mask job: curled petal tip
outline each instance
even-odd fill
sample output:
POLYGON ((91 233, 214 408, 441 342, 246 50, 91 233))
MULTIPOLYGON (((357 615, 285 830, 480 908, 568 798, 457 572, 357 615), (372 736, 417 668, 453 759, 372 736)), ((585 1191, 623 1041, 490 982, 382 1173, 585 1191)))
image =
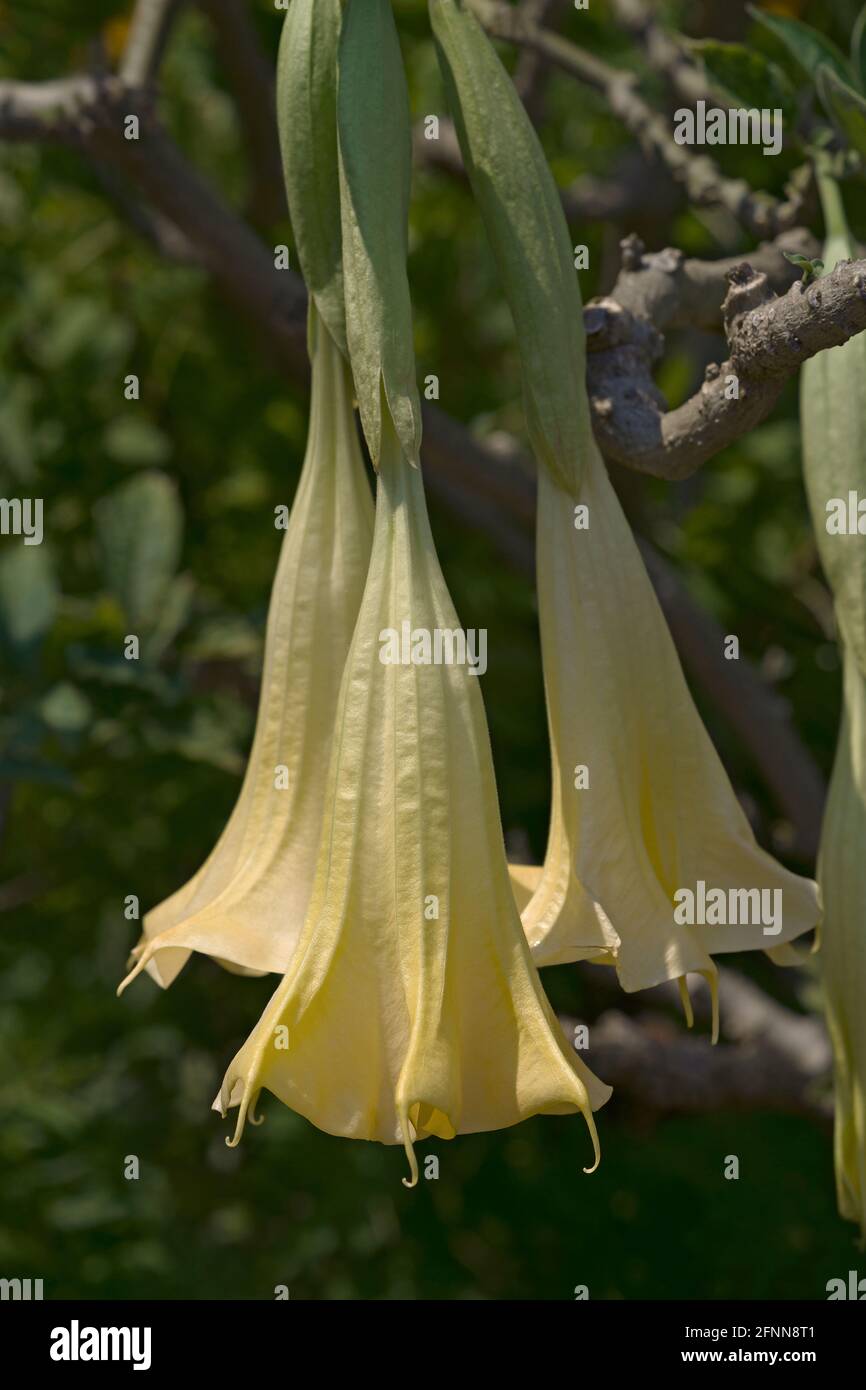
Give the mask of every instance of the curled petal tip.
POLYGON ((140 953, 135 964, 118 986, 116 992, 116 996, 120 997, 130 983, 142 972, 151 956, 150 949, 140 953))
MULTIPOLYGON (((248 1118, 253 1124, 260 1123, 255 1117, 254 1112, 260 1089, 251 1094, 248 1080, 244 1085, 244 1090, 239 1107, 238 1116, 234 1133, 231 1139, 226 1138, 227 1147, 236 1147, 239 1143, 248 1118)), ((221 1107, 224 1117, 226 1112, 226 1099, 230 1100, 234 1080, 223 1086, 221 1093, 221 1107)))
POLYGON ((238 1146, 244 1129, 245 1116, 242 1110, 238 1118, 234 1133, 231 1137, 227 1136, 225 1140, 227 1147, 234 1148, 238 1146))
POLYGON ((711 971, 707 971, 705 975, 710 991, 712 1023, 711 1034, 711 1043, 714 1045, 718 1043, 720 1027, 719 993, 718 988, 718 972, 714 969, 711 971))
POLYGON ((588 1175, 593 1173, 598 1169, 601 1159, 601 1152, 597 1129, 591 1109, 587 1108, 584 1112, 584 1116, 589 1130, 593 1148, 594 1159, 591 1166, 583 1168, 583 1172, 588 1175))
POLYGON ((398 1111, 400 1126, 398 1134, 402 1134, 405 1152, 410 1168, 410 1178, 403 1177, 402 1182, 404 1186, 410 1189, 416 1187, 419 1179, 419 1171, 412 1138, 412 1132, 409 1119, 408 1107, 400 1106, 398 1111))
POLYGON ((688 990, 687 976, 679 976, 677 980, 679 991, 683 1009, 687 1027, 691 1029, 694 1025, 694 1015, 690 997, 688 990))

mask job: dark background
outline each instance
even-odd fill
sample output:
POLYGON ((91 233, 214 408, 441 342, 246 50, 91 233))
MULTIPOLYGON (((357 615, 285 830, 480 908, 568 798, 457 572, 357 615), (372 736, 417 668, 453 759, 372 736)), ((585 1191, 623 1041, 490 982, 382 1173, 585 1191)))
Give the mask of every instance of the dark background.
MULTIPOLYGON (((669 1116, 616 1097, 600 1116, 603 1166, 588 1178, 585 1126, 575 1120, 542 1117, 505 1132, 420 1146, 441 1156, 441 1179, 405 1190, 403 1151, 330 1138, 270 1099, 266 1124, 229 1151, 225 1124, 208 1108, 227 1064, 257 1018, 274 982, 242 980, 197 957, 166 994, 146 979, 114 999, 138 925, 123 919, 124 897, 137 893, 144 911, 186 881, 213 844, 234 801, 250 738, 268 593, 279 545, 272 508, 292 498, 304 447, 307 403, 198 269, 167 264, 132 226, 109 180, 77 153, 22 143, 0 148, 0 495, 44 497, 47 541, 38 548, 0 537, 0 1276, 44 1278, 46 1298, 270 1298, 277 1283, 308 1298, 570 1299, 579 1283, 595 1298, 823 1298, 825 1282, 857 1265, 854 1230, 835 1214, 830 1131, 810 1120, 777 1114, 669 1116), (131 629, 146 635, 144 660, 124 662, 121 638, 131 629), (143 399, 123 400, 123 378, 138 373, 143 399), (726 1155, 740 1156, 740 1181, 723 1179, 726 1155), (126 1155, 140 1158, 140 1180, 124 1180, 126 1155)), ((838 717, 839 673, 828 594, 818 569, 800 475, 796 383, 768 422, 682 485, 625 480, 643 530, 791 705, 800 736, 828 773, 838 717)), ((438 372, 444 409, 477 427, 523 432, 512 325, 466 188, 439 172, 418 169, 414 180, 410 260, 420 376, 438 372)), ((434 503, 432 524, 462 623, 489 629, 489 672, 483 680, 506 832, 542 856, 550 781, 533 591, 483 535, 434 503)), ((160 112, 184 151, 239 208, 248 196, 248 171, 235 108, 205 15, 190 3, 176 25, 162 71, 160 112)), ((109 60, 122 49, 128 4, 6 0, 0 4, 0 76, 42 80, 81 69, 99 38, 109 60)), ((571 228, 592 250, 584 298, 611 285, 624 232, 708 258, 748 251, 750 243, 726 214, 691 210, 662 178, 627 217, 571 228)), ((540 130, 558 182, 608 174, 631 155, 629 140, 597 96, 557 73, 546 84, 540 130)), ((789 834, 728 725, 703 701, 700 707, 764 843, 783 853, 789 834)), ((397 0, 415 118, 444 109, 423 2, 397 0)), ((672 336, 659 378, 672 404, 689 394, 720 345, 699 335, 672 336)), ((612 63, 640 67, 639 55, 597 2, 565 28, 612 63)), ((740 4, 668 5, 665 12, 689 32, 733 39, 752 31, 740 4)), ((557 1008, 580 1017, 596 1015, 591 973, 563 967, 543 977, 557 1008)), ((723 168, 779 191, 796 158, 722 149, 723 168)), ((859 4, 777 4, 774 9, 809 18, 844 46, 859 4)), ((263 0, 248 5, 267 53, 275 56, 282 16, 263 0)), ((762 959, 736 963, 791 1003, 793 986, 762 959)), ((257 215, 266 242, 292 241, 289 223, 257 215)), ((808 978, 799 1003, 820 1007, 819 981, 808 978)))

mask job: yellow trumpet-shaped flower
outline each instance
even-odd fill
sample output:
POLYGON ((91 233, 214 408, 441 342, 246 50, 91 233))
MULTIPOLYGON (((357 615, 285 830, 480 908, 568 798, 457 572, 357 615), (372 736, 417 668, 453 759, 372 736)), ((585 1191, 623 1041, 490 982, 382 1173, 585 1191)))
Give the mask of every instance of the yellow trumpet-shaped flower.
POLYGON ((540 883, 523 914, 524 927, 539 965, 591 957, 615 964, 623 987, 631 991, 696 972, 715 982, 714 953, 778 946, 814 926, 818 915, 815 885, 787 871, 758 846, 688 691, 673 643, 644 566, 595 445, 590 440, 578 491, 564 491, 544 468, 539 469, 537 552, 540 626, 554 776, 553 804, 548 847, 540 883), (575 529, 576 508, 586 508, 587 530, 575 529))
POLYGON ((477 679, 466 665, 426 659, 436 650, 436 634, 452 634, 460 627, 433 548, 420 471, 404 459, 388 409, 383 407, 376 520, 369 575, 340 693, 319 862, 307 920, 294 959, 254 1031, 227 1071, 218 1105, 240 1107, 234 1143, 263 1087, 330 1134, 405 1145, 415 1183, 414 1139, 504 1128, 537 1113, 583 1113, 598 1149, 592 1113, 610 1093, 570 1050, 544 994, 521 929, 505 858, 485 713, 477 679), (392 639, 410 625, 413 658, 405 663, 392 639))
POLYGON ((146 916, 136 965, 124 985, 144 968, 163 986, 169 985, 195 950, 247 973, 283 972, 289 964, 303 923, 310 895, 322 823, 324 792, 340 681, 362 595, 372 540, 373 506, 354 421, 352 374, 314 306, 310 307, 312 398, 307 450, 273 585, 266 632, 264 665, 256 731, 240 794, 226 827, 208 859, 188 883, 146 916))
POLYGON ((841 1216, 857 1222, 866 1237, 866 1021, 863 990, 866 970, 866 857, 866 680, 852 651, 845 654, 844 709, 822 833, 819 873, 826 921, 820 940, 827 1018, 835 1055, 835 1165, 838 1203, 841 1216))
POLYGON ((511 81, 475 17, 449 0, 430 0, 431 19, 446 88, 470 181, 492 245, 517 329, 528 431, 538 463, 537 568, 540 624, 553 770, 553 804, 547 854, 538 886, 523 912, 523 922, 538 965, 587 958, 615 964, 624 989, 635 990, 677 978, 690 1017, 684 977, 691 971, 706 975, 715 996, 714 952, 776 947, 814 926, 818 916, 816 885, 789 873, 758 847, 690 696, 664 619, 593 437, 585 380, 585 348, 582 309, 569 236, 559 197, 540 145, 511 81))

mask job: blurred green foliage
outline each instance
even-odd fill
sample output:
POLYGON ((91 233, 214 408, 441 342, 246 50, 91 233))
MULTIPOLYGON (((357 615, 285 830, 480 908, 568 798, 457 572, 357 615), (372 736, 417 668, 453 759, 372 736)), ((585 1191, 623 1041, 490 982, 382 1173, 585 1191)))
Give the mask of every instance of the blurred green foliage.
MULTIPOLYGON (((196 958, 167 994, 143 980, 118 1002, 113 993, 139 929, 122 914, 127 894, 149 907, 183 883, 212 846, 233 803, 250 737, 268 591, 279 545, 272 509, 291 500, 303 453, 307 400, 275 371, 198 270, 168 265, 125 224, 94 169, 72 152, 23 145, 0 148, 0 495, 44 497, 46 542, 38 548, 0 537, 0 1002, 0 1191, 0 1274, 45 1278, 46 1297, 268 1298, 281 1282, 298 1298, 566 1298, 583 1283, 594 1297, 816 1297, 855 1260, 852 1231, 835 1216, 829 1137, 805 1121, 769 1116, 660 1120, 615 1100, 600 1117, 604 1158, 600 1172, 585 1178, 586 1138, 582 1124, 546 1117, 507 1132, 439 1144, 441 1179, 404 1190, 402 1151, 333 1139, 272 1102, 264 1126, 231 1152, 210 1105, 225 1066, 257 1017, 274 982, 242 980, 196 958), (727 1153, 741 1155, 741 1181, 722 1179, 727 1153), (140 661, 123 659, 124 636, 142 636, 140 661), (140 400, 124 399, 127 375, 141 378, 140 400), (125 1157, 141 1161, 140 1180, 124 1180, 125 1157)), ((838 707, 838 660, 800 481, 794 386, 765 426, 680 487, 629 479, 643 528, 792 704, 799 732, 826 769, 832 756, 838 707)), ((415 176, 410 259, 420 374, 439 373, 444 407, 465 421, 522 432, 517 363, 509 317, 465 188, 422 170, 415 176)), ((505 826, 543 853, 550 784, 533 593, 485 539, 433 507, 433 525, 463 623, 489 629, 490 670, 484 680, 505 826)), ((204 15, 190 5, 178 24, 165 66, 163 114, 186 151, 238 206, 246 190, 242 136, 204 15)), ((8 0, 0 6, 0 76, 51 78, 76 69, 100 30, 109 51, 122 40, 126 3, 8 0)), ((607 175, 629 143, 599 98, 556 73, 548 83, 541 134, 559 180, 607 175)), ((726 217, 679 207, 651 235, 698 255, 736 254, 748 244, 726 217)), ((422 0, 397 2, 416 117, 442 108, 422 0)), ((780 827, 755 772, 712 708, 703 712, 766 843, 780 827)), ((640 70, 639 57, 601 5, 568 19, 567 29, 601 56, 640 70)), ((692 391, 707 359, 704 339, 673 336, 660 378, 672 399, 692 391)), ((669 6, 694 37, 744 38, 748 24, 737 5, 669 6)), ((573 229, 592 251, 585 298, 609 283, 620 227, 594 225, 573 229)), ((557 1007, 593 1009, 575 970, 545 976, 557 1007)), ((720 151, 728 171, 760 180, 768 164, 752 151, 720 151)), ((267 0, 251 5, 263 43, 275 55, 280 19, 267 0)), ((776 193, 795 162, 787 153, 771 165, 776 193)), ((850 18, 840 4, 832 35, 842 45, 850 18)), ((824 25, 823 6, 788 6, 824 25)))

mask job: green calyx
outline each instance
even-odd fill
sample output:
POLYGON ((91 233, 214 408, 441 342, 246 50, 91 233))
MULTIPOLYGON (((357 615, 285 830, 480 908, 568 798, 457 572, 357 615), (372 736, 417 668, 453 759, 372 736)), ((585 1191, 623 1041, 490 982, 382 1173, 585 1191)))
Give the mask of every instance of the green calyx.
POLYGON ((416 382, 410 294, 406 266, 411 144, 408 92, 397 33, 388 0, 347 0, 339 49, 338 114, 343 267, 347 340, 363 428, 374 465, 378 466, 382 446, 383 408, 390 413, 404 455, 412 465, 420 458, 421 414, 416 382))
POLYGON ((278 58, 276 93, 277 121, 289 209, 302 273, 323 320, 340 349, 346 354, 346 335, 343 284, 337 126, 337 63, 342 14, 340 0, 293 0, 284 22, 278 58))
POLYGON ((521 359, 528 431, 537 457, 566 488, 577 488, 589 425, 582 306, 568 230, 557 190, 540 143, 510 78, 477 20, 451 0, 429 0, 430 16, 448 101, 454 118, 466 168, 496 258, 516 328, 521 359))

